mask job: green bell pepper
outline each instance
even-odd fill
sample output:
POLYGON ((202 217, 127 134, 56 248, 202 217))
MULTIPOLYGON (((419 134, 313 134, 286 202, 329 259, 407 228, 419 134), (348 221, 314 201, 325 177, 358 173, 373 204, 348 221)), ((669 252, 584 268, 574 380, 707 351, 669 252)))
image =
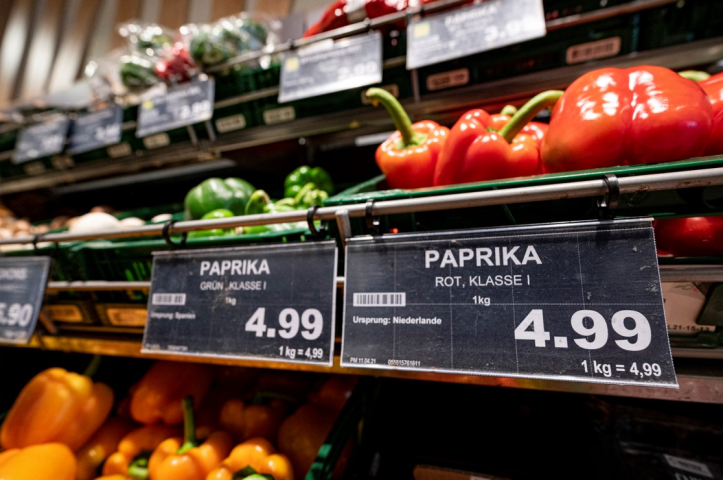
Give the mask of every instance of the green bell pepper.
MULTIPOLYGON (((235 233, 235 229, 213 229, 209 230, 193 231, 189 233, 188 238, 194 238, 229 235, 235 233)), ((234 213, 226 209, 217 209, 203 215, 202 220, 225 218, 233 217, 234 213)))
POLYGON ((284 184, 286 197, 296 197, 300 190, 309 183, 313 183, 317 189, 327 192, 327 194, 332 194, 334 189, 333 183, 329 174, 325 170, 320 167, 301 166, 290 173, 286 178, 284 184))
MULTIPOLYGON (((257 190, 251 196, 246 206, 245 211, 246 215, 287 212, 297 210, 293 203, 293 199, 286 198, 273 203, 266 192, 262 190, 257 190)), ((285 223, 280 224, 275 224, 251 226, 243 227, 243 234, 257 234, 272 231, 282 231, 295 228, 295 224, 285 223)))
POLYGON ((123 85, 130 89, 147 88, 157 83, 158 79, 155 73, 153 62, 147 58, 139 55, 123 55, 120 60, 119 74, 123 85))
POLYGON ((248 201, 255 189, 250 183, 238 178, 231 178, 223 179, 214 177, 206 180, 189 191, 185 198, 184 204, 185 208, 185 215, 187 219, 199 219, 208 212, 219 209, 226 209, 237 215, 243 215, 248 201))
POLYGON ((322 206, 324 201, 329 197, 328 193, 324 190, 318 189, 314 183, 308 183, 302 187, 294 198, 293 203, 297 209, 307 209, 312 206, 322 206))

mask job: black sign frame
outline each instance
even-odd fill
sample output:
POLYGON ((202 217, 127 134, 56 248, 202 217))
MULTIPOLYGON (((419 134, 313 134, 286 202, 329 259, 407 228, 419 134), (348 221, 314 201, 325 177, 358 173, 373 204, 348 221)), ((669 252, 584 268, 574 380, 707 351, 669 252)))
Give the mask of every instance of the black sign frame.
MULTIPOLYGON (((14 305, 18 305, 20 309, 16 309, 15 317, 24 315, 26 305, 31 305, 33 309, 32 316, 25 325, 6 325, 0 322, 0 344, 20 345, 29 343, 35 330, 46 290, 52 258, 43 256, 23 257, 11 257, 5 256, 0 258, 0 305, 5 305, 0 311, 0 316, 4 321, 4 313, 9 311, 14 305), (19 300, 13 301, 12 295, 18 296, 19 300), (18 333, 25 333, 25 337, 19 338, 18 333), (8 279, 2 278, 6 273, 7 268, 8 279), (10 296, 10 300, 5 299, 10 296)), ((18 323, 22 321, 21 317, 17 319, 18 323)))

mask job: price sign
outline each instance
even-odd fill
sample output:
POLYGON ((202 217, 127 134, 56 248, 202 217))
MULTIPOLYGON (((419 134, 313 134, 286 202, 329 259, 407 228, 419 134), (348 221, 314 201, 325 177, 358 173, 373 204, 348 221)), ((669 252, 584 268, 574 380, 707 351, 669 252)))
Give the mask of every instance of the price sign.
POLYGON ((214 81, 212 77, 206 80, 195 80, 173 87, 169 87, 166 93, 143 101, 139 108, 138 124, 136 134, 139 138, 206 121, 212 117, 214 100, 214 81))
POLYGON ((0 262, 0 343, 13 344, 27 344, 33 334, 41 307, 46 287, 51 259, 47 257, 29 257, 21 258, 1 257, 0 262))
POLYGON ((546 34, 545 21, 542 0, 489 0, 479 4, 458 9, 425 18, 410 23, 407 28, 407 69, 414 69, 541 37, 546 34))
POLYGON ((64 147, 66 138, 71 120, 64 116, 58 116, 53 119, 48 120, 43 123, 27 127, 21 131, 17 141, 12 159, 13 163, 18 164, 24 163, 39 158, 58 154, 62 152, 64 147))
POLYGON ((650 219, 592 222, 353 239, 347 244, 345 297, 342 366, 426 371, 659 386, 677 386, 667 334, 653 231, 650 219))
POLYGON ((101 110, 80 115, 72 124, 70 136, 70 145, 68 149, 70 154, 77 154, 101 148, 119 143, 121 139, 121 130, 123 115, 123 109, 117 105, 113 105, 109 107, 101 110))
POLYGON ((335 41, 321 42, 284 55, 281 69, 279 102, 282 103, 360 87, 382 82, 382 35, 377 31, 335 41))
POLYGON ((154 257, 152 280, 148 306, 148 317, 143 343, 143 352, 253 359, 332 365, 335 313, 337 248, 334 242, 303 243, 182 252, 158 252, 154 257))

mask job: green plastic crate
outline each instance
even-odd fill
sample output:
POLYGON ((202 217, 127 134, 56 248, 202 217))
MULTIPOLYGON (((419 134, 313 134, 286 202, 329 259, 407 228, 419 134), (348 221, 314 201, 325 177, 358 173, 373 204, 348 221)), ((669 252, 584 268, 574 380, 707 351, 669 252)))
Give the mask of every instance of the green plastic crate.
POLYGON ((37 252, 30 246, 16 250, 11 250, 3 252, 3 256, 12 257, 47 256, 52 257, 49 279, 55 281, 87 280, 78 253, 78 247, 82 245, 81 241, 65 243, 39 246, 37 252))
POLYGON ((640 50, 645 50, 672 46, 723 34, 723 1, 682 0, 675 3, 640 12, 640 50))
MULTIPOLYGON (((577 220, 598 217, 597 198, 580 198, 460 209, 456 211, 424 212, 384 216, 380 220, 382 233, 393 231, 403 232, 466 228, 488 226, 577 220)), ((324 206, 336 206, 363 203, 369 199, 377 201, 403 199, 541 185, 597 179, 608 173, 622 177, 658 173, 718 167, 723 165, 723 156, 713 156, 657 164, 637 165, 551 174, 414 190, 387 189, 385 176, 379 176, 342 192, 326 200, 324 206)), ((660 217, 703 215, 723 210, 723 186, 708 187, 621 195, 616 214, 622 216, 650 215, 660 217)), ((366 232, 365 219, 353 218, 352 227, 356 234, 366 232)))

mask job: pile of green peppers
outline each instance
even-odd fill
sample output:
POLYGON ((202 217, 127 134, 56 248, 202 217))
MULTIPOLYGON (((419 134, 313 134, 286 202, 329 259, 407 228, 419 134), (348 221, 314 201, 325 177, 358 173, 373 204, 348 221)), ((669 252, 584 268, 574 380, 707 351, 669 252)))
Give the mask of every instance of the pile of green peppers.
MULTIPOLYGON (((284 212, 307 209, 312 206, 320 206, 333 192, 334 186, 330 176, 323 168, 302 166, 290 173, 286 178, 284 184, 285 198, 273 202, 264 190, 257 190, 248 182, 239 178, 209 178, 189 191, 184 202, 186 220, 226 218, 234 216, 284 212)), ((306 222, 300 222, 241 227, 241 234, 258 234, 271 231, 282 231, 306 226, 306 222)), ((238 233, 239 229, 215 229, 192 232, 189 237, 203 237, 227 235, 238 233)))

